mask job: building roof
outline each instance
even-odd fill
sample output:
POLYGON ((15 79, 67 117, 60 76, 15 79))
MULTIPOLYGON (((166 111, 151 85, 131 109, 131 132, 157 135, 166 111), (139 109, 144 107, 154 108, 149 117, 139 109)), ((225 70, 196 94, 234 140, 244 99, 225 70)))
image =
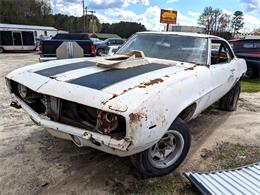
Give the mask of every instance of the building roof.
POLYGON ((94 33, 90 36, 96 35, 95 36, 100 39, 115 38, 122 38, 116 34, 101 33, 94 33))
POLYGON ((57 31, 57 29, 53 27, 45 26, 28 25, 12 24, 8 24, 0 23, 0 28, 11 29, 18 29, 33 30, 40 30, 53 31, 57 31))

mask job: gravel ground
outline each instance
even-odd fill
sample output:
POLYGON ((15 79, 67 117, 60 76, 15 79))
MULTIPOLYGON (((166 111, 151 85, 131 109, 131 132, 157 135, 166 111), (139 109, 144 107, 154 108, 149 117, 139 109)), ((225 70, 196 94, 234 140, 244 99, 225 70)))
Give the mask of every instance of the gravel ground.
MULTIPOLYGON (((25 53, 13 54, 0 54, 0 97, 1 102, 0 107, 1 111, 0 124, 0 194, 99 194, 110 194, 117 191, 122 188, 126 189, 125 192, 133 185, 139 182, 140 178, 131 164, 128 158, 121 158, 100 152, 90 148, 78 148, 73 143, 55 138, 50 135, 41 127, 34 125, 24 112, 10 107, 10 99, 7 89, 5 85, 4 76, 11 71, 20 67, 38 62, 38 55, 33 53, 25 53)), ((249 94, 243 93, 239 102, 239 107, 237 111, 232 113, 223 112, 215 109, 210 109, 201 114, 198 118, 189 123, 192 133, 193 141, 189 155, 178 171, 191 170, 198 169, 206 171, 209 165, 202 163, 201 152, 205 149, 211 149, 215 147, 217 143, 224 142, 255 145, 260 147, 260 93, 249 94)))

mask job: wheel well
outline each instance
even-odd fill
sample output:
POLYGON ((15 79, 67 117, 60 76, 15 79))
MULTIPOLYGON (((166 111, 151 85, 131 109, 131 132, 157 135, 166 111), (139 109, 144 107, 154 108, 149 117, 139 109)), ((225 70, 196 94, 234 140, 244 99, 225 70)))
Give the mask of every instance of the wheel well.
POLYGON ((185 121, 189 121, 193 115, 196 109, 197 105, 198 104, 194 103, 184 109, 178 116, 179 117, 183 120, 185 121))

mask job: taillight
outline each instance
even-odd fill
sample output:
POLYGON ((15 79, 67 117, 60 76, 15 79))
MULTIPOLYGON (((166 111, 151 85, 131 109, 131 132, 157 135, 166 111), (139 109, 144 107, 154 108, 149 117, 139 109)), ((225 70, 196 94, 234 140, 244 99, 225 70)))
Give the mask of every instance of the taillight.
POLYGON ((96 55, 96 49, 94 44, 92 44, 91 47, 91 54, 96 55))
POLYGON ((43 50, 43 45, 40 44, 38 47, 39 47, 39 52, 41 52, 42 54, 43 50))

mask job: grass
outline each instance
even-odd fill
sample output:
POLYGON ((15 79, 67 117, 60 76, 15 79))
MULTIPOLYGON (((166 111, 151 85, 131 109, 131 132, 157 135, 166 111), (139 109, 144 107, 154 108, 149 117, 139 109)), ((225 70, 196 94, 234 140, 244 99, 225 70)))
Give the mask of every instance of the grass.
POLYGON ((163 195, 168 194, 181 195, 185 194, 190 195, 195 195, 199 194, 198 190, 191 186, 190 184, 184 176, 179 171, 175 171, 175 172, 171 174, 166 176, 141 180, 137 183, 136 184, 134 188, 132 188, 131 194, 136 194, 155 195, 163 195))
MULTIPOLYGON (((235 168, 253 163, 259 161, 260 157, 260 148, 257 146, 234 144, 227 142, 221 142, 212 150, 208 150, 204 151, 204 155, 202 159, 201 163, 206 162, 207 166, 199 171, 207 171, 214 170, 235 168)), ((156 178, 140 179, 132 185, 128 193, 133 194, 143 194, 147 195, 162 194, 173 194, 177 195, 181 194, 188 195, 196 195, 200 194, 198 190, 189 183, 179 170, 178 170, 166 176, 156 178)), ((119 194, 126 194, 124 193, 116 193, 119 194)))
POLYGON ((245 92, 252 93, 260 92, 260 79, 245 79, 241 81, 241 92, 245 92))
POLYGON ((208 150, 206 156, 205 160, 211 160, 212 162, 212 166, 210 169, 214 170, 215 169, 227 169, 234 168, 247 165, 256 162, 258 162, 260 158, 260 148, 256 146, 246 145, 227 143, 229 142, 224 142, 219 144, 218 144, 216 148, 213 149, 215 150, 208 150))

